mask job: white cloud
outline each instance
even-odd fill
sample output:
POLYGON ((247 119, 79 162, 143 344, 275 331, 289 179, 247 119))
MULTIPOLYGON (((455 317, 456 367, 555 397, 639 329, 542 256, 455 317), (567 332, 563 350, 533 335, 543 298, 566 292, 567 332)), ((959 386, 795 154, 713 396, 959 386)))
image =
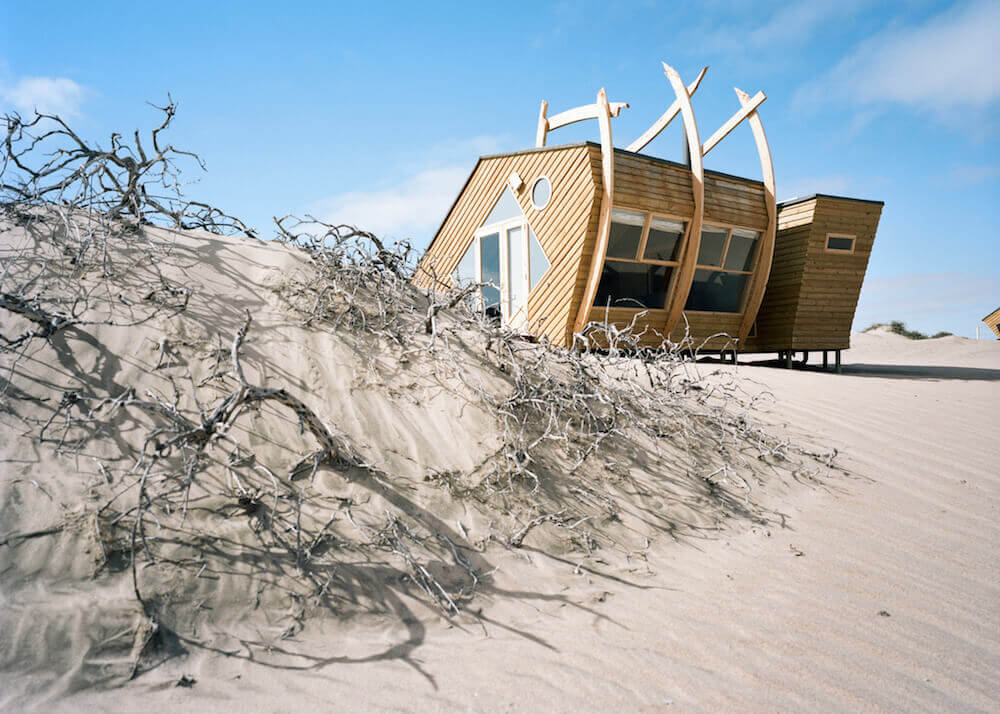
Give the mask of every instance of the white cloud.
POLYGON ((30 115, 36 111, 49 114, 56 114, 64 118, 70 118, 79 116, 82 103, 87 93, 86 89, 72 80, 65 78, 33 77, 23 77, 11 85, 0 85, 0 99, 24 115, 30 115))
POLYGON ((732 15, 741 10, 751 9, 749 18, 718 22, 716 18, 707 15, 694 47, 701 53, 709 51, 745 56, 753 62, 763 52, 771 53, 777 51, 785 53, 791 45, 799 46, 808 42, 818 33, 832 23, 842 22, 854 15, 863 4, 862 0, 798 0, 773 8, 761 3, 751 5, 746 4, 722 8, 727 15, 732 15), (759 21, 761 17, 769 18, 763 22, 759 21))
POLYGON ((340 224, 347 223, 389 239, 415 238, 418 245, 424 237, 429 241, 430 234, 441 222, 469 174, 471 163, 464 167, 448 167, 427 169, 405 179, 393 186, 382 190, 346 192, 321 202, 321 216, 323 221, 340 224))
POLYGON ((996 39, 1000 30, 1000 3, 988 0, 953 8, 934 16, 917 26, 889 28, 868 38, 821 79, 800 88, 794 100, 800 105, 830 105, 832 101, 850 101, 861 104, 900 103, 946 114, 958 108, 982 108, 1000 98, 1000 73, 995 69, 1000 57, 996 49, 996 39))
POLYGON ((937 180, 938 183, 953 187, 957 186, 966 187, 986 182, 1000 177, 1000 164, 992 165, 968 165, 951 167, 945 175, 937 180))
POLYGON ((786 44, 790 42, 805 42, 819 29, 831 19, 853 13, 860 3, 856 0, 814 0, 803 2, 792 3, 773 13, 770 21, 749 31, 745 37, 745 42, 755 48, 768 48, 786 44))
POLYGON ((508 137, 476 136, 439 143, 408 157, 402 157, 395 169, 401 178, 387 187, 348 191, 317 202, 314 212, 323 222, 352 225, 389 240, 408 239, 418 248, 426 246, 445 217, 473 168, 477 157, 500 152, 511 142, 508 137))

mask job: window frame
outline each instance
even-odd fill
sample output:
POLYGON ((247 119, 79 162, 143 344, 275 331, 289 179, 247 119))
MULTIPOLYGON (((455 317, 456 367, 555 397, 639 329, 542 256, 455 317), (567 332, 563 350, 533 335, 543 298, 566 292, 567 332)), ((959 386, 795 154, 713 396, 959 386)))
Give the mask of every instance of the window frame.
MULTIPOLYGON (((468 251, 473 250, 475 282, 482 283, 481 247, 480 243, 483 236, 499 233, 500 251, 500 267, 501 285, 497 286, 500 293, 500 307, 502 320, 506 323, 517 321, 527 322, 527 304, 533 289, 530 282, 531 276, 530 236, 533 229, 525 216, 507 219, 483 226, 474 231, 472 241, 458 259, 457 266, 468 251), (523 259, 523 268, 519 277, 524 297, 524 304, 513 312, 510 278, 506 282, 503 276, 509 276, 510 269, 507 242, 508 231, 521 228, 520 242, 523 259)), ((480 310, 484 309, 481 291, 476 291, 476 307, 480 310)), ((541 285, 552 264, 542 247, 542 251, 550 265, 534 287, 541 285)))
MULTIPOLYGON (((748 284, 744 288, 739 309, 734 312, 727 312, 708 310, 697 310, 684 308, 683 312, 701 315, 735 316, 745 314, 749 283, 758 266, 760 247, 763 237, 764 230, 743 225, 712 221, 704 221, 701 227, 702 232, 707 228, 724 229, 727 233, 719 266, 698 264, 696 255, 694 270, 710 270, 732 274, 749 275, 748 284), (724 268, 731 242, 733 231, 737 229, 756 232, 758 236, 755 240, 755 246, 750 270, 733 270, 724 268)), ((694 277, 692 272, 692 282, 694 277)))
POLYGON ((831 232, 832 233, 827 233, 824 242, 824 252, 829 253, 845 255, 854 254, 857 243, 857 234, 851 234, 831 232), (836 248, 830 248, 829 245, 830 238, 838 238, 851 239, 851 248, 848 250, 836 248))
POLYGON ((531 189, 529 193, 529 200, 533 209, 537 211, 541 211, 551 205, 554 194, 554 185, 550 178, 545 174, 541 174, 531 183, 531 189), (539 206, 535 203, 534 196, 534 190, 538 183, 543 179, 549 184, 549 197, 543 206, 539 206))
POLYGON ((680 265, 680 260, 666 261, 651 259, 645 259, 641 257, 644 253, 647 245, 651 221, 655 218, 670 220, 684 224, 684 232, 681 237, 677 253, 679 255, 683 254, 690 231, 690 217, 685 217, 673 214, 652 211, 648 209, 629 206, 616 203, 611 210, 620 209, 645 214, 642 232, 636 253, 639 257, 631 259, 605 256, 605 260, 611 260, 624 262, 641 263, 676 267, 680 265))
MULTIPOLYGON (((680 259, 669 261, 642 258, 646 248, 652 220, 657 218, 669 220, 681 223, 685 227, 674 255, 682 256, 687 248, 691 225, 691 218, 676 214, 655 211, 645 208, 622 204, 616 202, 612 207, 612 212, 616 209, 641 213, 645 215, 641 237, 636 252, 637 258, 627 259, 605 255, 604 262, 602 266, 602 275, 607 261, 612 261, 664 266, 672 268, 665 290, 666 298, 664 306, 656 308, 643 308, 631 306, 611 306, 614 309, 641 311, 664 310, 670 299, 680 264, 680 259)), ((604 305, 591 305, 590 309, 606 309, 604 305)))

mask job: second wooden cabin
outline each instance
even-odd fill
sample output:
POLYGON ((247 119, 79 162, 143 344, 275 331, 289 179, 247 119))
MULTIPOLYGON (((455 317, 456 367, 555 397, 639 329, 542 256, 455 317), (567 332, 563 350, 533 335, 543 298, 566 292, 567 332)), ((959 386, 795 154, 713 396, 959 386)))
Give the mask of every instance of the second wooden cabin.
POLYGON ((466 280, 485 284, 480 295, 483 308, 512 326, 566 347, 575 344, 596 324, 635 325, 645 345, 658 346, 666 339, 700 348, 779 352, 789 359, 793 351, 840 350, 849 347, 850 329, 883 203, 818 194, 776 204, 770 156, 757 108, 765 100, 762 92, 752 98, 737 90, 742 109, 704 143, 699 137, 690 100, 705 71, 687 88, 672 69, 664 65, 678 100, 628 149, 612 148, 610 122, 627 104, 608 102, 602 89, 594 103, 549 118, 543 101, 535 149, 481 157, 428 248, 417 280, 420 285, 445 288, 466 280), (758 181, 704 169, 703 157, 742 120, 750 121, 765 176, 758 181), (639 153, 678 113, 683 116, 690 160, 688 166, 639 153), (582 119, 598 119, 602 142, 545 146, 548 131, 582 119))

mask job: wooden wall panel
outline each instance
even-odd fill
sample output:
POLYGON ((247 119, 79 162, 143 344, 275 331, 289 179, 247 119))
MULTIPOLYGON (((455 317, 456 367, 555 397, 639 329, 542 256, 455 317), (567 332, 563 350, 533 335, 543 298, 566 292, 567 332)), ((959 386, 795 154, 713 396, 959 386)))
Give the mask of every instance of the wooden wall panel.
MULTIPOLYGON (((508 174, 515 169, 525 182, 516 197, 550 262, 550 268, 528 298, 529 328, 558 345, 572 345, 572 325, 584 292, 596 234, 602 194, 600 146, 589 144, 547 148, 481 160, 427 253, 423 265, 434 269, 445 283, 505 187, 508 174), (552 181, 552 199, 543 211, 536 211, 530 204, 530 190, 536 178, 544 174, 552 181)), ((750 352, 785 349, 842 349, 849 346, 850 329, 882 207, 877 203, 820 196, 779 207, 774 258, 756 326, 741 348, 750 352), (854 254, 828 253, 825 249, 827 233, 843 233, 857 235, 854 254)), ((616 205, 688 219, 693 209, 690 174, 684 167, 624 151, 615 150, 616 205)), ((762 183, 706 172, 705 222, 764 230, 768 224, 762 183)), ((684 313, 691 336, 697 346, 714 333, 738 334, 741 314, 684 313)), ((650 328, 643 344, 659 345, 666 311, 652 309, 636 324, 650 328)), ((606 314, 620 327, 630 322, 636 311, 617 307, 606 314)), ((730 346, 724 337, 704 345, 707 350, 730 346)), ((604 321, 604 308, 590 310, 591 321, 604 321)), ((684 337, 683 322, 669 336, 676 341, 684 337)), ((431 283, 426 275, 417 280, 423 287, 431 283)))
POLYGON ((756 335, 748 338, 745 347, 748 351, 847 349, 850 344, 850 331, 882 208, 879 203, 822 196, 779 208, 775 257, 762 305, 758 314, 756 335), (856 235, 855 251, 851 254, 826 252, 826 240, 829 233, 856 235))
POLYGON ((994 333, 999 340, 1000 338, 1000 308, 999 308, 988 315, 982 320, 990 329, 994 333))
MULTIPOLYGON (((685 167, 629 152, 615 151, 615 206, 671 215, 689 220, 694 209, 690 171, 685 167)), ((705 206, 704 222, 735 225, 763 231, 768 223, 762 182, 726 176, 706 171, 705 206)), ((742 313, 685 313, 691 336, 696 345, 701 345, 706 338, 718 332, 738 334, 742 313)), ((651 310, 635 324, 649 328, 642 341, 645 346, 660 345, 666 317, 666 310, 651 310)), ((637 311, 623 308, 614 308, 608 313, 620 327, 629 323, 637 311)), ((597 185, 600 192, 600 147, 592 147, 592 163, 597 185)), ((581 274, 573 305, 574 314, 582 295, 586 274, 581 274)), ((670 336, 674 340, 684 339, 685 325, 683 318, 670 336)), ((604 321, 605 308, 592 308, 589 319, 593 321, 604 321)), ((719 349, 727 343, 728 339, 717 339, 706 345, 706 349, 719 349)), ((590 265, 589 242, 584 251, 582 264, 590 265)), ((595 197, 595 205, 599 204, 600 194, 595 197)))
POLYGON ((847 349, 850 345, 850 331, 881 212, 882 205, 820 196, 816 198, 816 206, 803 269, 799 303, 793 328, 792 349, 847 349), (854 253, 835 253, 825 250, 828 233, 856 235, 854 253))
POLYGON ((474 233, 480 227, 507 186, 507 177, 515 170, 525 183, 515 196, 550 263, 550 267, 528 297, 528 320, 536 334, 545 336, 557 344, 567 344, 570 299, 581 261, 581 254, 590 229, 595 189, 588 146, 573 146, 564 148, 555 147, 480 160, 463 192, 437 234, 421 264, 422 270, 416 284, 426 288, 432 281, 430 274, 436 275, 443 289, 449 285, 450 275, 472 242, 474 233), (548 177, 553 188, 549 203, 540 211, 531 206, 530 193, 535 180, 542 175, 548 177))

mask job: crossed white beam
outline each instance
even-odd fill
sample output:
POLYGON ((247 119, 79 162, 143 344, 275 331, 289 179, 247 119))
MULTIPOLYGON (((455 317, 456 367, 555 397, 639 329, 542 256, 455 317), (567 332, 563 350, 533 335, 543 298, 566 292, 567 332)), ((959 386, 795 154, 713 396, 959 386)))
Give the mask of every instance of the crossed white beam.
MULTIPOLYGON (((742 122, 748 120, 754 135, 762 165, 768 221, 768 227, 761 245, 760 270, 756 271, 750 287, 738 336, 743 341, 749 331, 763 295, 763 285, 770 268, 776 222, 776 211, 773 168, 768 145, 757 109, 766 99, 766 94, 759 92, 751 98, 739 89, 734 89, 742 106, 702 144, 691 101, 708 69, 704 67, 694 81, 686 87, 676 71, 664 62, 664 72, 677 97, 664 113, 625 150, 638 153, 661 133, 678 114, 682 115, 690 153, 694 207, 688 238, 680 266, 675 288, 668 304, 664 332, 668 333, 678 321, 687 298, 686 286, 695 267, 703 217, 704 179, 703 158, 742 122)), ((608 102, 605 90, 601 88, 595 103, 581 106, 547 117, 548 103, 543 100, 540 107, 536 137, 536 147, 545 147, 548 132, 566 125, 589 119, 598 119, 601 138, 603 191, 598 233, 584 297, 575 320, 574 331, 580 331, 587 322, 605 258, 610 229, 610 217, 614 191, 613 149, 610 120, 630 105, 622 102, 608 102)))

